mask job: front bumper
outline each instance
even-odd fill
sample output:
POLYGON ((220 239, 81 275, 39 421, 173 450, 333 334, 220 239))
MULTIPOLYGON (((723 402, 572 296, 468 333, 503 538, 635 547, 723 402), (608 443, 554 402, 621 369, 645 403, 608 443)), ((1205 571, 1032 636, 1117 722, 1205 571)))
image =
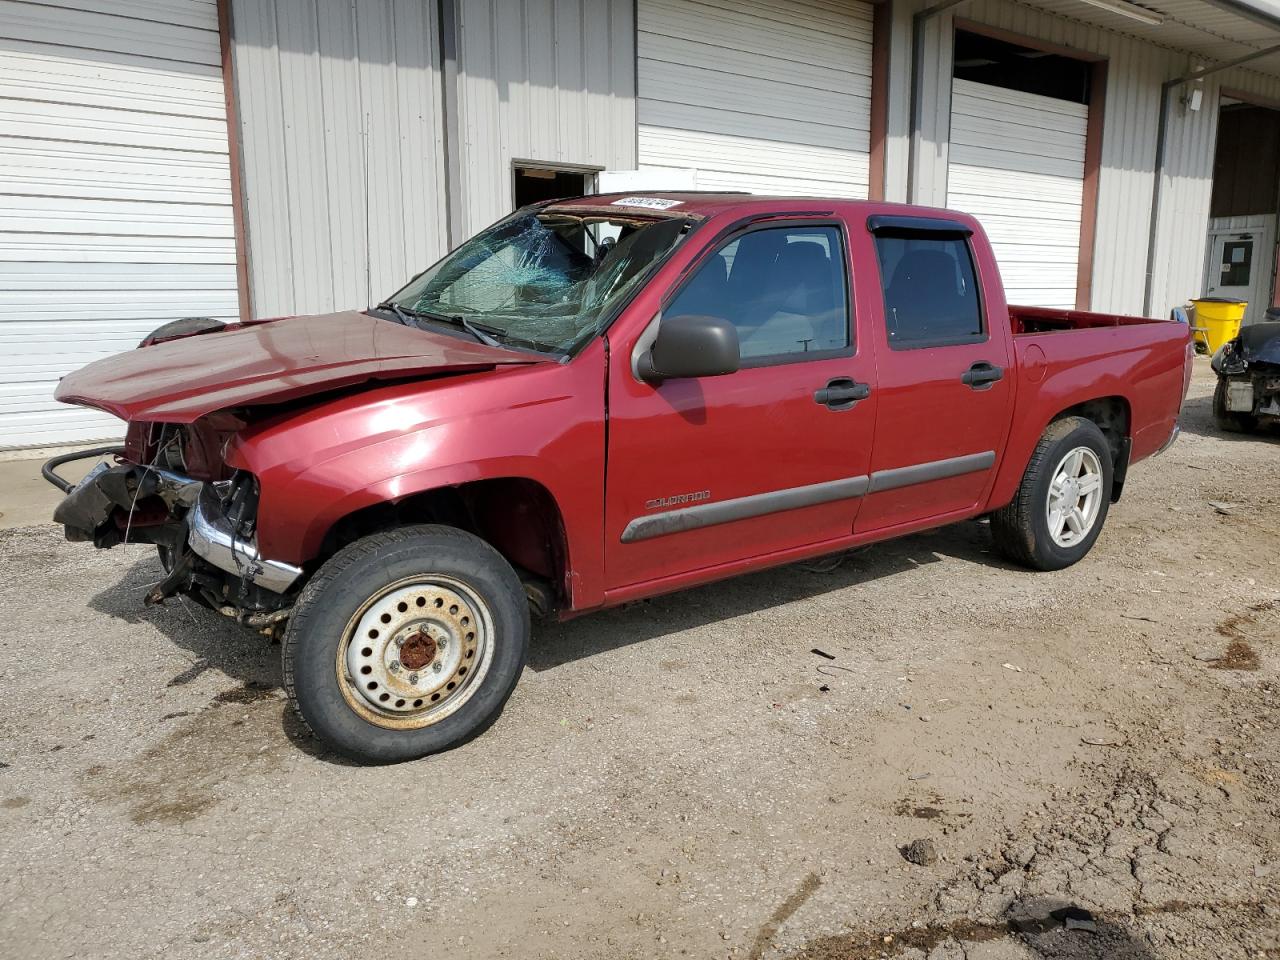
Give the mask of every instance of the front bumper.
POLYGON ((189 526, 188 542, 193 552, 214 566, 238 577, 246 578, 258 586, 276 593, 284 593, 301 577, 303 570, 299 567, 280 561, 263 558, 258 551, 255 536, 244 537, 237 533, 233 524, 226 516, 214 485, 203 483, 197 499, 188 516, 189 526))
POLYGON ((184 541, 194 555, 239 581, 246 581, 279 595, 289 590, 303 574, 301 567, 261 557, 254 533, 242 534, 226 514, 225 505, 219 495, 220 484, 202 482, 167 470, 124 463, 99 465, 74 486, 56 473, 56 468, 72 460, 120 453, 111 447, 49 460, 42 472, 47 480, 68 494, 55 510, 54 520, 64 525, 68 541, 89 541, 104 549, 123 542, 151 542, 179 548, 184 541))

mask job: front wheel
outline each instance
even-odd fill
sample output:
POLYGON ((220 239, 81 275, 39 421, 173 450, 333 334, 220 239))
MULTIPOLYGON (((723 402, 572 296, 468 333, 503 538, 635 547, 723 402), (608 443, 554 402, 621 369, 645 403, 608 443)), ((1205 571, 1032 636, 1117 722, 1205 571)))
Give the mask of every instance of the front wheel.
POLYGON ((1082 417, 1071 417, 1051 423, 1037 445, 1013 502, 992 515, 991 526, 996 546, 1006 557, 1037 570, 1058 570, 1078 562, 1090 551, 1103 527, 1110 503, 1114 468, 1109 443, 1095 423, 1082 417))
POLYGON ((389 763, 419 758, 467 742, 496 720, 519 678, 527 653, 530 630, 528 605, 517 575, 504 558, 480 538, 451 527, 423 525, 371 535, 341 550, 318 571, 301 593, 281 646, 286 687, 301 718, 316 736, 342 754, 363 763, 389 763))

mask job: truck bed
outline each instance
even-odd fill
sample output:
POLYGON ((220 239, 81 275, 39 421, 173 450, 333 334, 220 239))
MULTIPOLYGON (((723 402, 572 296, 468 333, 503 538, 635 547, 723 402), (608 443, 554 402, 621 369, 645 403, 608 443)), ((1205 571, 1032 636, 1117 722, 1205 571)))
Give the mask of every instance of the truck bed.
MULTIPOLYGON (((1023 306, 1008 307, 1020 386, 1006 459, 1018 465, 1027 463, 1044 425, 1068 407, 1084 383, 1097 398, 1123 398, 1126 412, 1126 431, 1131 441, 1131 463, 1146 458, 1163 446, 1174 429, 1190 375, 1189 329, 1185 324, 1140 317, 1023 306)), ((1014 477, 1003 473, 992 496, 996 504, 1013 495, 1021 475, 1020 465, 1014 477)))
POLYGON ((1010 305, 1008 308, 1013 335, 1051 333, 1069 330, 1130 326, 1161 323, 1166 321, 1143 317, 1050 308, 1010 305))

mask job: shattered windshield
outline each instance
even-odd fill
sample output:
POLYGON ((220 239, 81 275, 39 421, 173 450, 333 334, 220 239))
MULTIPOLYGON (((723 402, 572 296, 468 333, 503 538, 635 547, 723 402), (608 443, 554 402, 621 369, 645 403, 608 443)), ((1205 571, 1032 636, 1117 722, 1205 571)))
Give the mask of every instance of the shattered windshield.
POLYGON ((490 337, 502 343, 564 354, 597 330, 600 319, 678 242, 690 224, 682 219, 657 220, 618 215, 556 213, 545 209, 534 212, 520 212, 467 241, 449 256, 411 282, 384 305, 405 319, 418 317, 456 323, 483 339, 490 337))

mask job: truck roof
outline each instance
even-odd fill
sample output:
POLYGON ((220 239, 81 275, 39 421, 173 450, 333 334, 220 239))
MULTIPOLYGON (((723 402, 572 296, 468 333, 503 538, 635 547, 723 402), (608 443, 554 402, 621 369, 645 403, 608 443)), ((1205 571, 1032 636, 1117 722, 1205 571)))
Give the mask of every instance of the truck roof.
POLYGON ((706 218, 728 212, 739 212, 745 215, 777 211, 798 212, 825 212, 842 209, 847 213, 857 213, 860 207, 867 213, 893 211, 916 216, 942 216, 972 223, 972 218, 959 212, 912 205, 839 197, 765 195, 726 191, 661 191, 640 190, 596 194, 554 201, 547 206, 551 209, 583 208, 598 212, 604 209, 617 208, 620 213, 665 216, 690 216, 706 218))

